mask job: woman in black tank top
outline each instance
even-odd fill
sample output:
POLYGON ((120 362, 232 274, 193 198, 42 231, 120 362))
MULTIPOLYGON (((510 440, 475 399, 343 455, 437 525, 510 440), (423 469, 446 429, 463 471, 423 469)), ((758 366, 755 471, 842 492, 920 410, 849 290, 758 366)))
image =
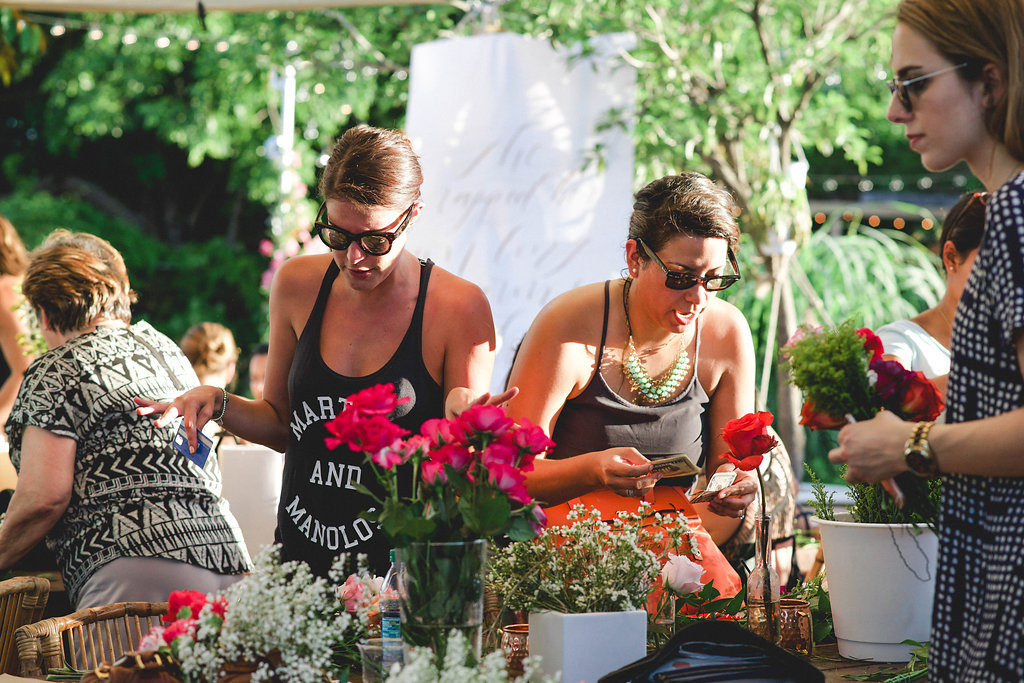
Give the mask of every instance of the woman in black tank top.
MULTIPOLYGON (((637 194, 625 249, 629 278, 580 287, 556 298, 539 314, 523 341, 508 382, 520 392, 510 403, 510 414, 538 423, 550 433, 557 446, 546 463, 540 463, 528 479, 532 496, 556 504, 603 486, 625 496, 641 496, 659 481, 649 461, 684 452, 707 474, 734 469, 721 455, 729 449, 719 435, 725 423, 754 409, 754 353, 749 327, 738 309, 716 297, 717 292, 740 280, 734 253, 739 235, 731 197, 701 174, 691 173, 655 180, 637 194)), ((751 473, 742 473, 707 506, 697 506, 705 526, 718 542, 734 534, 758 487, 751 473)), ((657 483, 689 487, 692 478, 657 483)))
POLYGON ((371 569, 382 575, 386 569, 389 549, 379 530, 358 516, 372 503, 354 488, 357 483, 376 489, 371 468, 364 468, 362 455, 324 447, 324 423, 341 412, 344 398, 368 386, 391 382, 408 401, 394 418, 398 425, 416 432, 426 419, 457 414, 475 400, 505 400, 485 394, 493 364, 495 337, 489 305, 479 288, 405 251, 405 235, 419 216, 420 167, 408 139, 400 132, 361 125, 346 132, 338 141, 320 181, 323 201, 313 225, 314 232, 332 253, 297 257, 282 265, 275 277, 270 300, 270 334, 266 381, 262 400, 245 399, 211 387, 199 387, 164 405, 138 399, 141 414, 159 414, 163 424, 181 414, 189 434, 210 419, 218 419, 232 434, 286 453, 277 535, 286 559, 304 559, 318 575, 325 575, 336 555, 367 553, 371 569))

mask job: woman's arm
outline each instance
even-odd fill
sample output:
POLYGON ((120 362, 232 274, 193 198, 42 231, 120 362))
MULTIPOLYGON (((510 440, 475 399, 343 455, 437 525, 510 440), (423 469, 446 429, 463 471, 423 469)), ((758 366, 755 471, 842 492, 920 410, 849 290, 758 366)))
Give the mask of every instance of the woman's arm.
MULTIPOLYGON (((574 290, 551 303, 538 315, 522 342, 510 375, 509 386, 518 388, 520 392, 508 402, 509 414, 516 419, 525 418, 538 425, 550 436, 564 403, 584 388, 594 370, 594 344, 587 345, 585 330, 588 316, 593 315, 580 290, 574 290)), ((623 495, 650 490, 659 477, 652 473, 650 462, 634 448, 613 448, 558 460, 538 460, 533 471, 527 473, 527 486, 532 497, 551 505, 603 488, 609 488, 623 495)))
POLYGON ((57 435, 34 426, 27 426, 23 435, 21 466, 17 486, 0 529, 0 569, 9 568, 32 549, 58 521, 68 506, 71 497, 77 444, 74 439, 57 435))
MULTIPOLYGON (((929 431, 928 440, 940 472, 993 477, 1024 477, 1024 458, 1020 457, 1021 438, 1024 433, 1024 407, 994 417, 955 424, 937 424, 929 431)), ((852 482, 875 482, 884 480, 908 470, 903 454, 906 441, 912 434, 915 423, 904 421, 888 411, 883 411, 872 419, 845 426, 839 432, 838 446, 828 454, 833 463, 844 463, 848 465, 846 478, 852 482)), ((1024 379, 1024 332, 1018 331, 1015 346, 1019 366, 1024 379)))
MULTIPOLYGON (((754 357, 753 344, 748 324, 738 309, 725 302, 715 300, 706 312, 707 318, 702 328, 701 348, 704 355, 698 362, 703 365, 707 357, 707 364, 703 369, 698 365, 698 377, 709 393, 708 426, 704 436, 708 441, 705 471, 709 478, 715 472, 735 469, 723 456, 730 449, 720 434, 727 422, 754 411, 754 357)), ((737 530, 746 511, 756 498, 758 486, 755 473, 739 472, 735 483, 723 489, 709 504, 695 504, 708 531, 717 542, 724 542, 737 530)))
MULTIPOLYGON (((440 269, 436 269, 431 281, 431 293, 434 297, 424 315, 424 343, 440 343, 443 347, 442 385, 445 417, 456 417, 473 403, 492 402, 492 398, 488 392, 495 355, 495 333, 490 306, 482 290, 477 286, 440 269)), ((431 352, 425 349, 425 357, 431 356, 431 352)), ((504 394, 493 400, 504 400, 504 394)))
POLYGON ((12 408, 26 370, 32 358, 25 355, 18 341, 18 334, 27 334, 27 329, 15 309, 22 297, 13 289, 17 279, 10 276, 1 276, 0 281, 0 351, 10 370, 10 374, 0 387, 0 430, 2 430, 12 408))
MULTIPOLYGON (((287 387, 287 380, 297 343, 296 322, 300 317, 304 323, 312 303, 309 293, 309 272, 320 273, 300 258, 284 263, 275 276, 270 295, 270 340, 263 400, 250 399, 231 394, 221 423, 228 431, 248 441, 261 444, 282 453, 287 447, 290 410, 287 387)), ((223 406, 224 390, 210 386, 199 386, 179 396, 169 403, 136 398, 139 415, 157 415, 157 426, 165 426, 179 416, 183 416, 191 448, 195 449, 197 442, 196 430, 202 428, 223 406)))

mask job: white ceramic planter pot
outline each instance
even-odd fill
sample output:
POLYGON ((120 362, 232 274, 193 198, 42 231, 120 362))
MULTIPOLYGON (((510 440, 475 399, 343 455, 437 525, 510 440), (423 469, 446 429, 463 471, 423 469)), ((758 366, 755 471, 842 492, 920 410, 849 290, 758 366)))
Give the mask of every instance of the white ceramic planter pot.
POLYGON ((926 525, 918 525, 921 533, 915 533, 913 525, 862 524, 851 522, 849 513, 836 514, 837 521, 814 520, 820 527, 829 594, 839 652, 845 657, 888 662, 909 662, 911 646, 900 644, 906 638, 921 642, 929 640, 937 560, 938 538, 926 525))
POLYGON ((594 683, 602 676, 646 656, 647 611, 639 611, 572 614, 551 612, 529 613, 529 654, 542 656, 541 671, 546 677, 560 674, 561 683, 594 683))

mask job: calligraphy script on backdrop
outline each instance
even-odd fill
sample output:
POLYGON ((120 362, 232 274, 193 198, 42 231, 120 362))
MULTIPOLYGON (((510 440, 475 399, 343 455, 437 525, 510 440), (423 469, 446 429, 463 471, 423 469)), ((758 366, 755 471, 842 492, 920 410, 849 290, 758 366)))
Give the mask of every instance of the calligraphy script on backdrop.
POLYGON ((548 42, 509 34, 492 34, 419 45, 413 49, 407 129, 421 158, 424 174, 422 219, 409 237, 409 250, 481 286, 490 300, 500 341, 492 388, 502 387, 516 348, 539 309, 555 296, 578 285, 618 276, 624 268, 623 250, 632 200, 633 150, 629 127, 636 73, 610 54, 624 37, 607 35, 594 56, 567 59, 567 51, 554 49, 548 42), (601 126, 614 111, 625 126, 601 126))

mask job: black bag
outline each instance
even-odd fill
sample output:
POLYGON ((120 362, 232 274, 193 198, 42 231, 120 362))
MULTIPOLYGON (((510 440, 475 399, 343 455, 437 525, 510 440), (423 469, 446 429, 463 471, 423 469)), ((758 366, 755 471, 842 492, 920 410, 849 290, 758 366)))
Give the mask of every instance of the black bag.
POLYGON ((677 633, 660 649, 644 658, 603 676, 599 683, 673 683, 678 681, 708 683, 720 681, 742 681, 747 680, 810 683, 824 680, 824 674, 806 661, 782 649, 733 622, 723 621, 703 621, 687 627, 677 633))

